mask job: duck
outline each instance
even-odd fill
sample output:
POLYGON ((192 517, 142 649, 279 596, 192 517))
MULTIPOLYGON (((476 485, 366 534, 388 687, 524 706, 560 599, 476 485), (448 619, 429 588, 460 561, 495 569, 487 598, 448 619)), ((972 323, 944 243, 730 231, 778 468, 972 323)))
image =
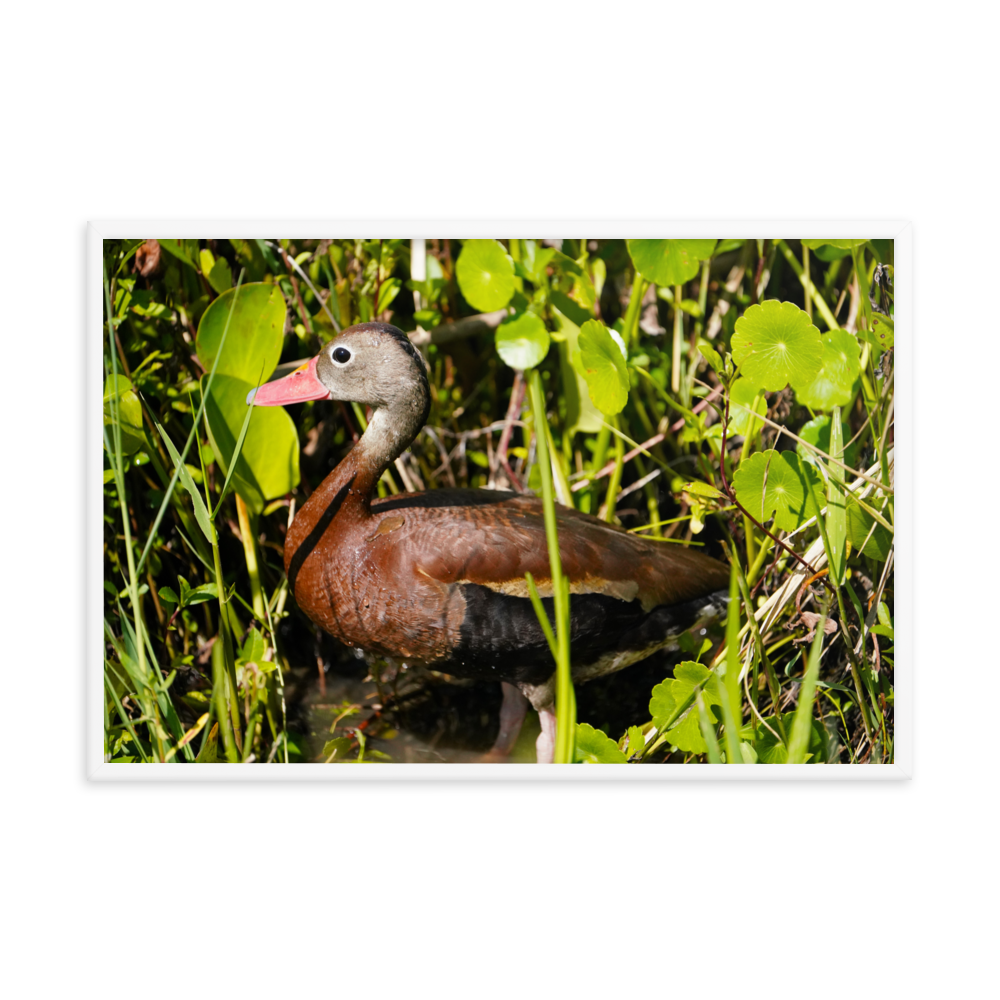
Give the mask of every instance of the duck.
MULTIPOLYGON (((440 489, 377 497, 377 485, 383 472, 407 449, 428 420, 431 398, 425 361, 405 333, 386 322, 364 322, 343 330, 302 367, 249 393, 248 406, 283 406, 313 400, 351 401, 372 408, 365 433, 299 509, 285 536, 284 562, 289 588, 300 609, 318 626, 348 646, 464 678, 501 682, 503 692, 499 733, 488 760, 503 760, 514 745, 529 705, 538 713, 541 726, 535 749, 539 764, 553 762, 556 730, 554 660, 530 599, 526 574, 531 573, 548 616, 553 620, 551 574, 541 499, 529 495, 490 489, 440 489)), ((594 516, 556 504, 559 552, 570 591, 570 645, 573 683, 577 684, 624 668, 676 643, 682 633, 720 616, 728 593, 729 571, 723 564, 698 551, 637 536, 594 516)))

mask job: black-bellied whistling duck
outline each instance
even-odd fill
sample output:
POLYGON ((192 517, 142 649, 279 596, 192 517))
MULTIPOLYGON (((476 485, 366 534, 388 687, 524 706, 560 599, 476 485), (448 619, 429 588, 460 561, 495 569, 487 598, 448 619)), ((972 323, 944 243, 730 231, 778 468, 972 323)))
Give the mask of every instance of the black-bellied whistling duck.
MULTIPOLYGON (((349 645, 464 677, 505 682, 498 752, 509 750, 520 728, 528 699, 540 715, 542 731, 537 744, 539 762, 552 762, 555 735, 553 661, 527 592, 525 573, 531 572, 551 616, 551 578, 541 500, 532 497, 482 489, 446 489, 374 499, 379 476, 411 443, 427 419, 431 400, 423 360, 402 331, 383 323, 364 323, 345 330, 298 371, 261 387, 251 399, 256 405, 279 405, 326 398, 368 405, 375 411, 360 441, 305 502, 287 533, 283 558, 290 587, 301 609, 327 632, 349 645)), ((641 538, 587 514, 557 506, 558 537, 563 570, 570 582, 571 648, 574 682, 616 671, 646 657, 718 609, 730 575, 723 565, 697 552, 641 538)))

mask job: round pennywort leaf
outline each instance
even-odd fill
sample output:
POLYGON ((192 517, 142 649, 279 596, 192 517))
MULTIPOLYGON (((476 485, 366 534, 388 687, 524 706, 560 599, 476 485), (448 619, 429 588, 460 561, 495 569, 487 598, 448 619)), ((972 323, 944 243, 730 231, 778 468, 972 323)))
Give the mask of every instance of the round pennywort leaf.
POLYGON ((627 246, 635 268, 647 280, 661 286, 672 286, 681 284, 693 278, 698 272, 701 261, 711 257, 717 241, 713 239, 695 240, 627 240, 627 246))
POLYGON ((751 307, 736 321, 732 344, 733 359, 740 366, 740 373, 750 382, 769 391, 779 391, 791 382, 793 388, 810 383, 818 373, 822 363, 823 354, 819 331, 811 322, 807 314, 792 303, 769 300, 751 307))
POLYGON ((510 301, 515 290, 514 271, 513 264, 501 245, 494 239, 472 239, 465 242, 456 264, 456 277, 463 296, 472 307, 483 312, 493 311, 504 308, 510 301))
POLYGON ((501 359, 510 367, 523 370, 533 368, 545 358, 550 344, 549 334, 540 318, 533 313, 525 312, 503 321, 497 329, 495 335, 496 346, 501 359))
POLYGON ((812 380, 795 386, 797 401, 814 410, 827 410, 835 406, 846 406, 854 399, 854 385, 860 374, 860 345, 853 335, 842 329, 835 329, 821 336, 822 358, 820 369, 812 380))
POLYGON ((733 479, 733 486, 739 503, 760 523, 765 523, 774 515, 774 528, 787 531, 793 530, 818 513, 824 502, 819 478, 814 468, 793 452, 787 451, 779 453, 772 449, 752 455, 741 464, 733 479))

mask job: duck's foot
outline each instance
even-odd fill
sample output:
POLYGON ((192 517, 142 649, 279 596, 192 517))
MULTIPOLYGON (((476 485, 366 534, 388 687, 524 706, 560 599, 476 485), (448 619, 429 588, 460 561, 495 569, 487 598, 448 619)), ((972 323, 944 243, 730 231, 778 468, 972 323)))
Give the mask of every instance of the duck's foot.
POLYGON ((493 746, 487 754, 482 758, 482 762, 491 763, 505 763, 519 736, 526 713, 529 702, 516 686, 502 681, 503 699, 500 712, 500 728, 493 746))

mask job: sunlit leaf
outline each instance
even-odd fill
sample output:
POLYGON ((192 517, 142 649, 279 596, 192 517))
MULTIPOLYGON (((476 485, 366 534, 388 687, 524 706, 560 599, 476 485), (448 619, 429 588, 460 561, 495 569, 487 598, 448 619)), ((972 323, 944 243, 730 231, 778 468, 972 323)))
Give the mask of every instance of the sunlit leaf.
POLYGON ((674 679, 667 679, 653 688, 649 706, 650 714, 658 730, 662 729, 678 709, 690 701, 690 705, 666 733, 667 740, 682 751, 690 753, 706 753, 707 747, 700 730, 698 712, 694 705, 694 695, 697 689, 702 692, 704 705, 709 713, 716 709, 715 723, 721 719, 721 704, 718 680, 714 673, 696 661, 683 661, 674 668, 674 679))
POLYGON ((860 374, 860 360, 861 346, 853 335, 842 329, 835 329, 821 335, 822 353, 821 367, 812 380, 795 385, 796 397, 800 403, 814 410, 826 410, 834 406, 846 406, 853 400, 855 384, 860 374))
POLYGON ((774 514, 774 526, 780 530, 791 531, 816 514, 824 504, 820 479, 816 470, 793 452, 770 450, 753 454, 741 464, 733 479, 733 486, 740 504, 759 522, 766 523, 774 514))
POLYGON ((674 286, 689 281, 698 273, 701 261, 711 257, 717 241, 713 239, 694 240, 627 240, 628 249, 636 269, 646 280, 662 286, 674 286))
POLYGON ((266 380, 274 370, 280 357, 287 308, 280 290, 276 285, 257 283, 243 285, 222 294, 207 308, 200 321, 196 339, 198 357, 206 370, 211 370, 228 320, 229 326, 224 349, 216 368, 217 375, 226 375, 249 382, 251 389, 261 377, 266 380))
POLYGON ((231 269, 228 263, 225 259, 220 257, 215 262, 211 270, 206 276, 209 283, 214 290, 220 294, 226 292, 233 286, 231 269))
POLYGON ((718 374, 722 373, 724 369, 723 360, 721 356, 714 346, 707 340, 703 338, 699 338, 698 343, 698 349, 711 367, 718 374))
POLYGON ((588 320, 581 329, 578 342, 581 364, 591 400, 602 413, 610 415, 620 412, 627 402, 629 389, 629 376, 621 348, 603 323, 597 320, 588 320))
POLYGON ((109 376, 105 384, 103 399, 103 420, 111 446, 115 448, 113 425, 113 407, 117 407, 118 421, 121 432, 121 445, 123 454, 130 455, 142 448, 149 448, 142 425, 142 416, 141 405, 129 379, 122 375, 118 375, 116 380, 115 376, 109 376))
POLYGON ((515 369, 531 369, 544 359, 550 347, 550 337, 541 319, 533 313, 526 312, 504 320, 496 329, 495 340, 498 353, 505 363, 515 369))
MULTIPOLYGON (((294 425, 283 407, 261 407, 256 410, 248 430, 233 478, 235 489, 253 511, 259 513, 263 508, 264 502, 289 493, 299 483, 299 442, 294 425)), ((216 375, 206 406, 210 438, 215 457, 223 471, 227 471, 247 410, 246 397, 255 384, 226 376, 216 375)), ((202 389, 207 385, 208 375, 202 378, 202 389)))
POLYGON ((733 359, 740 368, 741 375, 752 383, 769 391, 779 391, 791 382, 793 388, 810 383, 820 369, 823 355, 820 334, 805 312, 792 303, 769 300, 751 307, 736 321, 732 342, 733 359))
POLYGON ((584 376, 579 347, 579 326, 587 321, 589 313, 560 293, 553 293, 551 298, 553 317, 557 331, 565 337, 565 341, 559 345, 561 379, 566 408, 567 433, 592 433, 600 430, 604 419, 592 402, 584 376))
POLYGON ((515 283, 513 263, 501 245, 494 239, 474 239, 465 241, 457 261, 455 271, 460 290, 468 303, 482 312, 488 312, 504 308, 510 301, 515 290, 515 283))
POLYGON ((888 350, 894 346, 894 318, 878 313, 873 313, 872 320, 872 330, 860 331, 859 336, 883 350, 888 350))
POLYGON ((711 485, 700 481, 691 481, 683 483, 683 491, 691 496, 722 500, 726 500, 726 495, 711 485))
POLYGON ((622 764, 627 763, 627 758, 614 741, 609 738, 603 731, 595 729, 587 723, 578 723, 576 727, 575 748, 575 762, 590 763, 613 763, 622 764))

